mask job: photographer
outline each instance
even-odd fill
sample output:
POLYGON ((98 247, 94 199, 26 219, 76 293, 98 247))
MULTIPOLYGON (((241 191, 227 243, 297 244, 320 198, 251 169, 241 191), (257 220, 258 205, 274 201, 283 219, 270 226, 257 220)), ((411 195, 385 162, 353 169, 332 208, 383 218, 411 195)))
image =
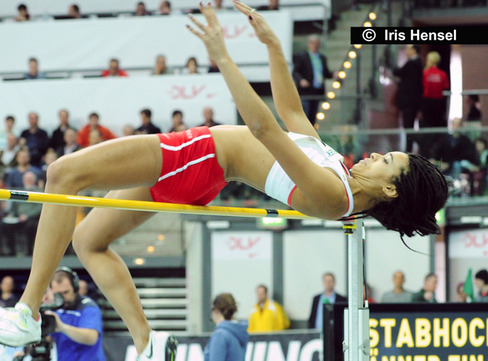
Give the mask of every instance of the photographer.
POLYGON ((51 290, 55 293, 60 293, 64 299, 64 303, 62 307, 54 312, 46 310, 46 314, 54 316, 56 320, 55 332, 53 335, 56 342, 57 349, 58 361, 105 361, 105 357, 102 345, 102 320, 101 311, 97 304, 89 298, 79 295, 79 280, 78 275, 74 271, 67 267, 61 267, 56 271, 51 282, 51 290))

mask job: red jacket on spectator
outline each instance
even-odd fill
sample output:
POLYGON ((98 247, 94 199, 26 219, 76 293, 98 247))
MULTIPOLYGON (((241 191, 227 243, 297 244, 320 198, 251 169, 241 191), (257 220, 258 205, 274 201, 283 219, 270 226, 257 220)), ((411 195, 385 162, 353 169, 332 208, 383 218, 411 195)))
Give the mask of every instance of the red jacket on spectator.
MULTIPOLYGON (((124 77, 128 77, 128 73, 123 70, 118 70, 117 76, 124 77)), ((105 70, 101 72, 102 77, 107 77, 111 76, 109 70, 105 70)))
POLYGON ((431 68, 423 70, 423 86, 424 90, 423 97, 433 99, 443 99, 443 91, 449 88, 449 83, 447 75, 444 71, 435 66, 429 67, 431 68))
MULTIPOLYGON (((86 125, 78 132, 78 136, 77 143, 82 147, 86 147, 90 145, 89 142, 89 137, 91 130, 90 125, 86 125)), ((97 128, 101 135, 103 140, 104 141, 112 139, 115 139, 116 137, 108 128, 98 125, 97 128)))

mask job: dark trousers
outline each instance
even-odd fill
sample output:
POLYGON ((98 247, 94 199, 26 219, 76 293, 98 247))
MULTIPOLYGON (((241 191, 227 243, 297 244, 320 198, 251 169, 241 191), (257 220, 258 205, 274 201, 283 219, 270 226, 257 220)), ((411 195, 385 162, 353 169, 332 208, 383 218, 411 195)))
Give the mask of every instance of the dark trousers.
POLYGON ((38 225, 39 217, 29 217, 25 222, 13 224, 9 224, 3 223, 1 228, 5 242, 6 240, 7 251, 7 255, 16 255, 20 251, 21 247, 18 247, 22 244, 24 245, 25 253, 32 256, 34 243, 38 225))
POLYGON ((316 121, 317 111, 318 113, 319 104, 324 100, 325 88, 307 88, 306 94, 302 94, 301 102, 304 112, 312 125, 315 125, 316 121), (308 98, 310 97, 316 97, 314 98, 308 98))
MULTIPOLYGON (((410 106, 401 108, 401 112, 403 124, 404 129, 409 130, 413 129, 416 116, 419 110, 419 106, 410 106)), ((407 134, 406 152, 412 152, 413 142, 417 140, 415 134, 407 134)))
MULTIPOLYGON (((424 98, 422 105, 422 119, 420 123, 420 128, 441 127, 447 127, 446 110, 446 105, 444 99, 440 99, 424 98)), ((433 145, 439 139, 440 133, 427 133, 421 135, 419 144, 420 148, 420 154, 426 157, 431 157, 430 151, 433 145)))

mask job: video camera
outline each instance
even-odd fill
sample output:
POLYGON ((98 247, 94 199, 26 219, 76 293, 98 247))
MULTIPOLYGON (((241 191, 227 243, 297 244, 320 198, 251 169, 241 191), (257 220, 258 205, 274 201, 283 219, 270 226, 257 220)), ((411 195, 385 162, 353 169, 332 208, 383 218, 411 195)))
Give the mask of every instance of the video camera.
POLYGON ((32 347, 30 353, 33 361, 50 361, 51 351, 51 342, 47 338, 47 336, 55 332, 56 321, 55 316, 49 315, 44 312, 49 311, 54 311, 62 307, 64 303, 64 297, 59 293, 54 293, 54 299, 49 304, 45 303, 41 304, 40 309, 40 313, 42 318, 41 329, 41 341, 37 344, 32 347))

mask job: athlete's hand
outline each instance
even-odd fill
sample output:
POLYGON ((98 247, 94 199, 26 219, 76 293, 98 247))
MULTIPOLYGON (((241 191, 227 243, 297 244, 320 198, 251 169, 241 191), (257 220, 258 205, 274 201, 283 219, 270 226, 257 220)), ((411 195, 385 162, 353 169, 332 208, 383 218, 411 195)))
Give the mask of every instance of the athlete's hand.
POLYGON ((199 7, 207 22, 206 26, 196 19, 193 15, 189 14, 191 20, 200 31, 187 24, 187 27, 193 34, 201 39, 206 47, 208 54, 218 65, 220 60, 228 56, 228 54, 225 45, 224 38, 221 26, 217 18, 210 5, 209 1, 206 6, 200 1, 199 7))
POLYGON ((251 25, 254 29, 257 36, 260 41, 265 44, 269 44, 273 42, 278 41, 278 39, 271 28, 261 14, 257 13, 255 9, 243 3, 238 0, 233 0, 234 7, 242 13, 247 16, 251 25))

